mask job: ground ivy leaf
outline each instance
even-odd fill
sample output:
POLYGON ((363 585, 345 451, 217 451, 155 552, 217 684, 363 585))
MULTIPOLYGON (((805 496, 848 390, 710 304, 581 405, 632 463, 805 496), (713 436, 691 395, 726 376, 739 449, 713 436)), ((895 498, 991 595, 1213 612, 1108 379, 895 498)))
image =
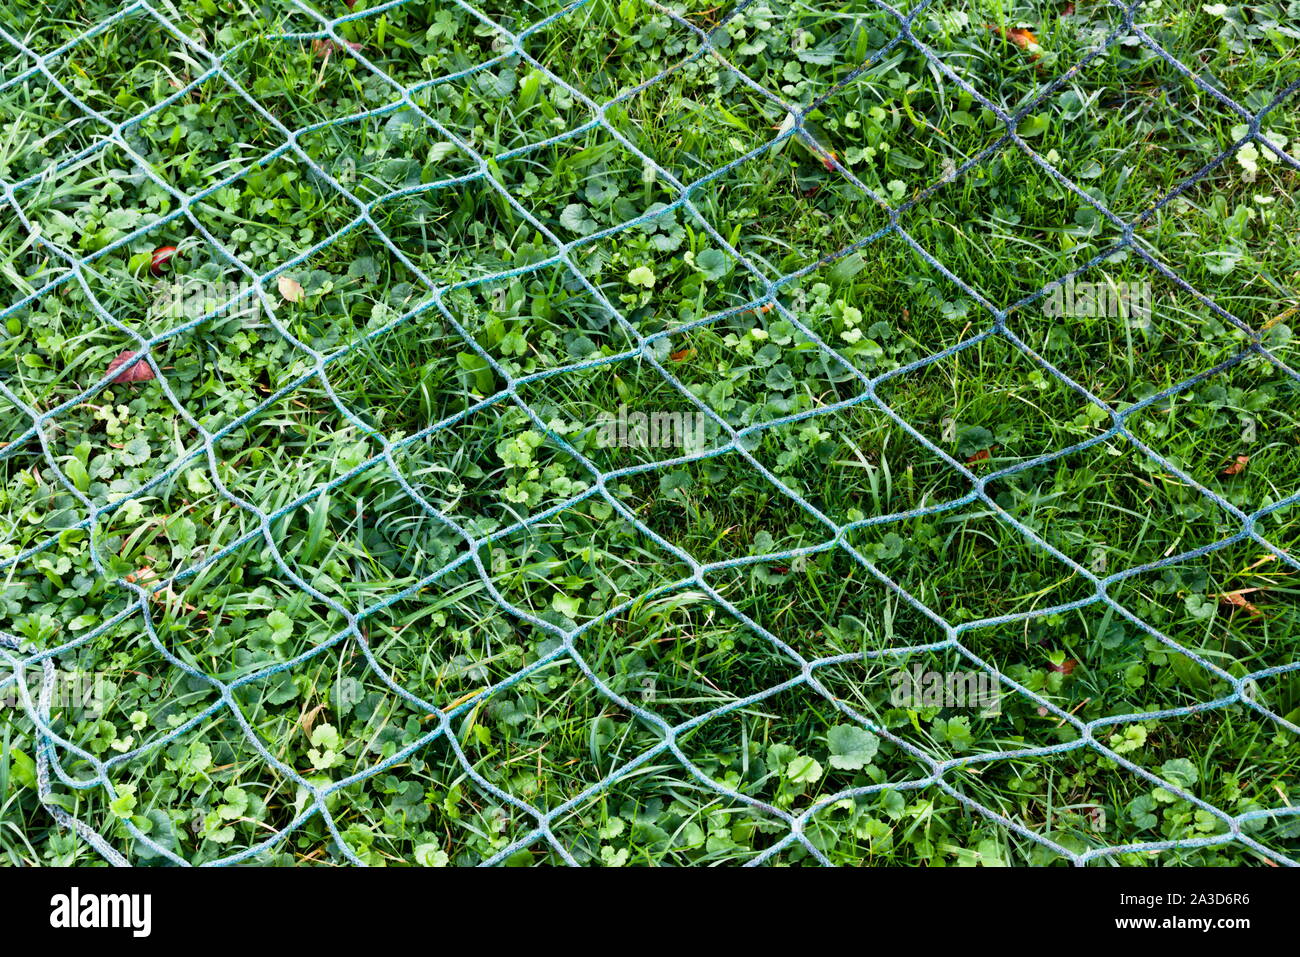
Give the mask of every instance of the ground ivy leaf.
POLYGON ((656 279, 652 270, 644 266, 633 268, 627 275, 628 281, 633 284, 642 286, 648 289, 654 287, 656 279))
POLYGON ((720 250, 711 248, 701 251, 695 258, 695 265, 709 280, 718 280, 727 275, 731 270, 731 263, 727 256, 720 250))
POLYGON ((190 746, 186 761, 187 769, 193 773, 200 774, 206 771, 212 764, 212 755, 210 747, 204 742, 195 742, 190 746))
POLYGON ((1161 767, 1161 777, 1182 789, 1186 789, 1195 784, 1199 779, 1199 774, 1195 765, 1188 758, 1175 758, 1164 762, 1161 767))
POLYGON ((847 770, 859 770, 867 766, 872 760, 877 752, 879 745, 878 737, 862 728, 852 725, 837 725, 828 731, 827 740, 830 752, 829 761, 832 767, 847 770))
POLYGON ((798 755, 786 767, 786 778, 794 783, 807 784, 815 783, 822 777, 824 772, 820 763, 808 755, 798 755))
POLYGON ((560 215, 560 224, 566 228, 585 236, 595 232, 599 227, 590 216, 588 208, 582 204, 576 203, 567 205, 560 215))
POLYGON ((580 612, 581 606, 581 599, 567 596, 557 592, 553 597, 552 602, 553 609, 562 615, 570 619, 576 619, 580 612))

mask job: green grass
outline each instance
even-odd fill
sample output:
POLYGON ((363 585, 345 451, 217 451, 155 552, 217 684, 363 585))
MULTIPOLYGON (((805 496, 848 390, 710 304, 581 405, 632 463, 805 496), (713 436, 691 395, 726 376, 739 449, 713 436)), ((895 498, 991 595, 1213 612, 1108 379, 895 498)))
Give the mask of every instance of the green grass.
MULTIPOLYGON (((339 30, 446 130, 486 159, 488 173, 351 55, 280 35, 320 29, 293 4, 181 0, 153 6, 221 63, 262 109, 208 71, 211 63, 147 14, 128 17, 48 62, 57 82, 114 124, 127 144, 173 191, 196 198, 188 213, 115 142, 73 163, 112 129, 83 113, 15 47, 0 41, 0 181, 18 185, 0 223, 0 381, 18 404, 53 416, 37 439, 21 407, 0 394, 0 630, 109 682, 103 714, 55 707, 49 725, 74 748, 107 762, 114 792, 55 783, 51 798, 139 864, 168 862, 126 826, 196 864, 235 855, 284 833, 311 804, 307 788, 354 778, 326 804, 352 854, 371 864, 468 864, 497 859, 552 809, 551 834, 574 861, 599 864, 815 863, 784 817, 798 815, 817 854, 842 865, 1068 864, 1067 853, 1224 835, 1223 815, 1284 811, 1300 801, 1300 671, 1259 679, 1246 704, 1152 716, 1230 697, 1233 688, 1183 650, 1235 677, 1298 663, 1295 566, 1249 538, 1206 490, 1248 515, 1275 548, 1296 555, 1300 456, 1296 378, 1247 348, 1256 340, 1292 368, 1300 250, 1296 171, 1249 148, 1190 179, 1241 136, 1242 119, 1124 29, 1121 11, 1101 1, 935 0, 912 24, 913 37, 861 68, 897 35, 897 22, 870 2, 750 3, 713 36, 723 62, 699 44, 730 6, 594 0, 528 35, 524 49, 586 101, 517 56, 494 30, 455 7, 415 0, 376 14, 361 0, 339 30), (285 273, 304 289, 297 303, 266 281, 277 315, 159 307, 162 282, 240 283, 323 245, 285 273), (999 713, 896 702, 899 668, 939 671, 997 669, 1006 679, 999 713), (1151 283, 1151 321, 1046 314, 1036 292, 1079 269, 1078 282, 1151 283), (704 453, 601 443, 598 424, 621 406, 650 413, 711 413, 704 453), (1096 264, 1125 234, 1012 141, 997 116, 935 64, 936 60, 1007 115, 1033 104, 1018 133, 1039 157, 1134 229, 1135 244, 1096 264), (93 387, 135 334, 152 338, 165 380, 93 387), (235 689, 238 716, 168 657, 224 683, 287 666, 235 689), (808 111, 807 127, 834 163, 782 130, 787 104, 808 111), (1044 365, 1118 412, 1141 447, 1113 432, 1107 412, 1044 365), (282 128, 349 197, 285 149, 282 128), (168 277, 150 273, 150 252, 177 245, 168 277), (1124 39, 1048 89, 1116 29, 1124 39), (1182 789, 1196 804, 1117 763, 1112 754, 1182 789), (1011 27, 1034 32, 1029 51, 1003 38, 1011 27), (1080 569, 1110 580, 1105 604, 1080 569), (1094 724, 1092 747, 1063 715, 1094 724), (555 635, 581 626, 569 655, 555 635), (424 742, 449 713, 449 734, 424 742)), ((1175 58, 1253 112, 1298 79, 1295 9, 1276 1, 1213 9, 1149 3, 1134 20, 1175 58)), ((0 714, 0 859, 10 864, 103 862, 42 807, 35 789, 36 728, 22 706, 0 714)), ((1300 857, 1298 818, 1281 813, 1242 826, 1252 841, 1102 855, 1097 863, 1234 865, 1300 857)), ((44 56, 108 16, 110 4, 19 0, 0 13, 0 27, 44 56)), ((261 863, 346 864, 319 813, 254 855, 261 863)), ((488 0, 475 8, 517 33, 563 7, 488 0)), ((1260 129, 1298 155, 1300 94, 1269 110, 1260 129)), ((540 837, 505 862, 558 863, 564 855, 540 837)), ((94 767, 65 747, 63 771, 86 782, 94 767)))

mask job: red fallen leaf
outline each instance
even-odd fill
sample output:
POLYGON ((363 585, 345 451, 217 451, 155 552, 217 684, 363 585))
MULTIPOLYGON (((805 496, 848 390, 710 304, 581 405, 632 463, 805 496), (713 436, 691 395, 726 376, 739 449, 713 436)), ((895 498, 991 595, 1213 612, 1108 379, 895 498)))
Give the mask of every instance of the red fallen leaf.
POLYGON ((1075 12, 1075 4, 1072 2, 1067 2, 1061 11, 1060 16, 1072 16, 1075 12))
POLYGON ((836 167, 835 165, 838 161, 838 157, 834 150, 826 150, 820 157, 823 166, 829 171, 834 171, 836 167))
POLYGON ((350 41, 342 44, 330 38, 319 38, 312 41, 312 49, 316 56, 324 57, 336 52, 356 52, 362 50, 362 44, 350 41))
POLYGON ((1030 30, 1023 28, 1013 28, 1007 31, 1007 37, 1019 47, 1023 49, 1038 45, 1038 39, 1030 30))
MULTIPOLYGON (((1039 46, 1038 38, 1029 30, 1024 28, 1015 28, 1007 29, 991 24, 985 24, 986 29, 997 33, 1004 39, 1015 44, 1020 50, 1027 50, 1032 46, 1039 46)), ((1031 54, 1031 60, 1038 60, 1038 53, 1031 54)))
POLYGON ((134 351, 127 350, 120 353, 108 366, 107 373, 111 374, 116 373, 111 381, 124 383, 153 380, 155 376, 153 369, 144 359, 137 359, 134 351))
POLYGON ((163 269, 177 253, 177 247, 173 246, 161 246, 153 251, 150 266, 150 272, 155 276, 160 275, 163 269))
POLYGON ((1238 455, 1232 462, 1222 469, 1221 476, 1234 476, 1240 474, 1246 467, 1249 461, 1249 456, 1243 455, 1238 455))
POLYGON ((782 565, 772 565, 772 571, 778 574, 785 574, 789 573, 790 569, 788 566, 782 565))
POLYGON ((1077 661, 1073 659, 1066 659, 1059 665, 1049 662, 1048 666, 1048 670, 1054 672, 1068 675, 1072 673, 1077 666, 1077 661))
POLYGON ((988 449, 984 449, 977 452, 967 458, 965 463, 971 464, 990 459, 990 452, 988 449))
POLYGON ((677 351, 670 353, 669 357, 671 361, 676 362, 684 361, 694 355, 696 351, 692 348, 688 347, 677 351))

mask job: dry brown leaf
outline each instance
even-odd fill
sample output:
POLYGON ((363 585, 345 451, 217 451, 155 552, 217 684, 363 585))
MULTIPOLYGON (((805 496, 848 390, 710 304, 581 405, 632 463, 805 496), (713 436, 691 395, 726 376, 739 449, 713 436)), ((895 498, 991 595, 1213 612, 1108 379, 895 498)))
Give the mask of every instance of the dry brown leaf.
POLYGON ((134 351, 127 350, 122 352, 110 362, 107 368, 107 374, 115 374, 112 381, 126 383, 153 380, 156 376, 150 364, 142 359, 137 359, 134 351))
POLYGON ((1262 590, 1258 588, 1248 588, 1222 593, 1217 596, 1221 602, 1242 610, 1251 617, 1258 617, 1262 616, 1261 610, 1246 599, 1245 595, 1262 590))
POLYGON ((1220 474, 1224 476, 1234 476, 1240 474, 1246 467, 1249 461, 1249 456, 1243 455, 1237 455, 1232 462, 1222 469, 1220 474))
POLYGON ((304 290, 300 283, 296 280, 286 275, 279 276, 277 283, 279 292, 283 299, 294 304, 300 302, 304 296, 304 290))
POLYGON ((979 462, 988 460, 990 457, 990 451, 987 449, 983 449, 966 458, 966 464, 973 464, 979 462))
POLYGON ((144 585, 156 581, 158 577, 151 567, 145 566, 138 570, 125 576, 125 580, 129 583, 144 585))
POLYGON ((305 736, 310 736, 313 727, 318 717, 325 707, 324 702, 309 711, 305 711, 300 718, 300 725, 305 736))
POLYGON ((1038 60, 1038 52, 1029 51, 1031 47, 1039 47, 1039 41, 1033 32, 1025 28, 1013 28, 1007 29, 991 24, 985 24, 986 29, 995 32, 1004 39, 1015 44, 1019 49, 1031 52, 1031 60, 1038 60))
POLYGON ((695 349, 688 347, 677 351, 670 353, 669 357, 672 362, 681 362, 686 360, 695 354, 695 349))
POLYGON ((1059 665, 1052 663, 1048 663, 1048 670, 1066 675, 1070 674, 1074 671, 1078 664, 1076 660, 1072 659, 1066 659, 1059 665))
POLYGON ((312 41, 312 49, 317 57, 324 57, 336 52, 355 52, 362 50, 362 44, 348 41, 345 45, 329 38, 319 38, 312 41))
POLYGON ((1027 49, 1032 46, 1039 46, 1038 38, 1029 30, 1024 28, 1013 28, 1008 30, 1006 36, 1019 47, 1022 49, 1027 49))

